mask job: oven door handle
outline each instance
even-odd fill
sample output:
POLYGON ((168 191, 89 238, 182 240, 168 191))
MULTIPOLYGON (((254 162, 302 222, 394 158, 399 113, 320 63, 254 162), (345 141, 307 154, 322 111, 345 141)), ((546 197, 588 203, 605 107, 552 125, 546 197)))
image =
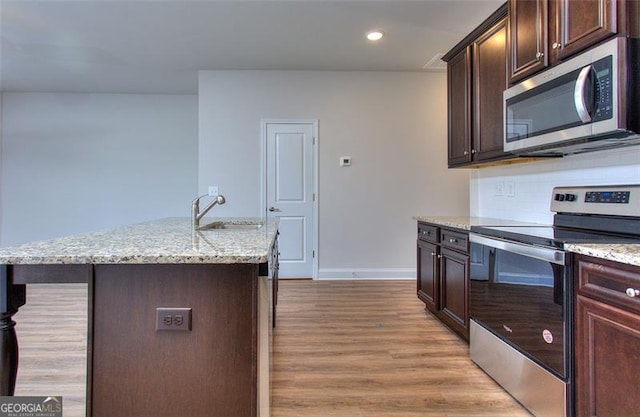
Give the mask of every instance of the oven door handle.
POLYGON ((523 244, 492 237, 491 238, 473 233, 469 233, 469 240, 471 243, 475 243, 499 249, 544 261, 560 265, 565 265, 565 255, 564 251, 523 244))

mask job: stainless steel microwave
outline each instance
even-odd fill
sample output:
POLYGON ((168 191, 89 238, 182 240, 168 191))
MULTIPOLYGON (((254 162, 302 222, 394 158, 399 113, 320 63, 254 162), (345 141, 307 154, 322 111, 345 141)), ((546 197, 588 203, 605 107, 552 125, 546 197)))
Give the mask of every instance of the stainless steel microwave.
POLYGON ((640 143, 640 40, 628 38, 615 38, 519 83, 504 91, 504 151, 520 155, 562 155, 640 143))

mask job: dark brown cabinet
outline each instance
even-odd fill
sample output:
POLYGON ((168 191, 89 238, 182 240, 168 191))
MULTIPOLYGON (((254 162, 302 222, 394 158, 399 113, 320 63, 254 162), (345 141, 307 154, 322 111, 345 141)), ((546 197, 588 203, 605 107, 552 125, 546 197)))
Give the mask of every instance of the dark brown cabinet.
POLYGON ((469 273, 468 233, 457 230, 420 222, 418 226, 417 257, 417 297, 424 302, 428 310, 467 341, 469 336, 469 315, 468 311, 469 273))
POLYGON ((422 240, 418 240, 417 247, 417 292, 418 296, 428 307, 431 311, 436 311, 440 308, 437 304, 438 298, 437 294, 439 290, 439 286, 437 258, 438 247, 434 244, 422 240))
POLYGON ((506 33, 506 6, 500 9, 489 18, 477 29, 442 58, 448 62, 448 167, 459 167, 480 164, 514 156, 503 151, 502 93, 507 86, 506 33))
POLYGON ((507 45, 510 52, 509 57, 510 81, 514 82, 545 68, 548 64, 547 46, 548 42, 548 0, 510 0, 508 4, 509 12, 509 37, 507 45))
POLYGON ((586 49, 591 46, 618 33, 618 2, 620 8, 625 9, 625 1, 607 0, 556 0, 556 12, 557 20, 555 36, 550 41, 550 47, 556 52, 554 57, 561 59, 586 49))
POLYGON ((637 36, 638 16, 638 0, 508 0, 509 20, 508 40, 509 72, 510 82, 514 83, 577 53, 581 52, 606 39, 616 35, 637 36))
POLYGON ((637 399, 640 395, 640 373, 635 363, 640 354, 640 267, 621 264, 579 255, 575 260, 576 280, 575 327, 575 367, 576 417, 589 416, 608 417, 637 415, 638 411, 637 399))
POLYGON ((484 33, 472 44, 473 68, 473 124, 472 147, 471 151, 473 160, 477 162, 489 161, 511 156, 503 151, 503 92, 507 87, 506 47, 505 46, 507 22, 504 18, 484 33))
POLYGON ((450 327, 468 341, 469 323, 468 303, 469 261, 469 255, 463 253, 443 248, 441 254, 440 263, 441 271, 440 275, 441 283, 441 319, 450 327))
POLYGON ((447 70, 448 92, 448 160, 449 167, 467 164, 471 162, 471 71, 470 48, 466 47, 448 61, 447 70))

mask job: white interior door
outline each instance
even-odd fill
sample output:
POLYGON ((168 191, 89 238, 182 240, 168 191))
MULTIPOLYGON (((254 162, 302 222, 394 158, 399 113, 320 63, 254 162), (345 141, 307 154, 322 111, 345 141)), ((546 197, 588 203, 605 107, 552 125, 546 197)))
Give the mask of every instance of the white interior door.
POLYGON ((314 199, 315 123, 276 123, 266 122, 266 217, 279 217, 279 235, 280 264, 279 276, 283 278, 313 278, 314 258, 314 199))

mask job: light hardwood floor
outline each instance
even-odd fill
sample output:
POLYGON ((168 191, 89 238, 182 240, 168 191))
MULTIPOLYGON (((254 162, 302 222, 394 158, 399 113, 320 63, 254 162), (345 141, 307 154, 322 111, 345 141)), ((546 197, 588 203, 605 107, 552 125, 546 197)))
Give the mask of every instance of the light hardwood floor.
POLYGON ((531 416, 519 404, 470 361, 466 344, 423 309, 425 305, 416 298, 415 281, 281 281, 276 334, 274 345, 273 417, 335 417, 490 416, 531 416))
MULTIPOLYGON (((351 417, 474 416, 508 417, 531 416, 469 360, 467 345, 424 310, 424 305, 416 298, 414 281, 296 281, 281 281, 278 308, 278 324, 274 340, 272 417, 351 417)), ((28 287, 28 303, 16 316, 21 353, 16 395, 64 395, 64 417, 84 417, 86 342, 86 285, 32 285, 28 287)))
POLYGON ((85 415, 87 316, 87 284, 39 284, 27 286, 27 302, 14 317, 19 346, 19 364, 15 395, 54 396, 63 396, 63 416, 68 417, 80 417, 85 415))

